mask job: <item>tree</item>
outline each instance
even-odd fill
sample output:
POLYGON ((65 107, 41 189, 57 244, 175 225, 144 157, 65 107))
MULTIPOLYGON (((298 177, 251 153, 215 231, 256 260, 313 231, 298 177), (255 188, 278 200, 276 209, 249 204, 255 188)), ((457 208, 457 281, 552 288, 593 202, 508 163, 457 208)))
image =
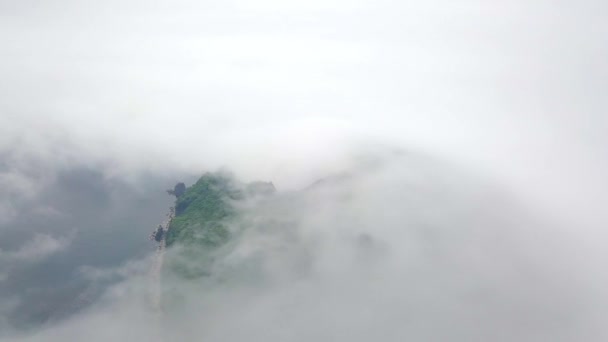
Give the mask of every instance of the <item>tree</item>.
POLYGON ((178 198, 184 194, 186 190, 186 187, 184 183, 182 182, 178 182, 174 187, 174 189, 171 189, 167 190, 167 192, 168 194, 176 196, 176 198, 178 198))

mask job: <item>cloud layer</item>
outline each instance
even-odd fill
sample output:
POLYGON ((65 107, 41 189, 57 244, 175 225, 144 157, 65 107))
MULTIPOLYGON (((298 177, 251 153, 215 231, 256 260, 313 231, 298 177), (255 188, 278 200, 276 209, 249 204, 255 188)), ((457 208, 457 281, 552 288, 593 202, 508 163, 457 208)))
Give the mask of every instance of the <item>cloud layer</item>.
POLYGON ((228 340, 258 337, 272 340, 410 338, 430 340, 605 340, 597 322, 605 298, 604 248, 608 186, 607 120, 606 3, 588 0, 575 4, 551 1, 433 1, 429 2, 363 1, 156 1, 52 2, 0 0, 0 251, 0 267, 7 270, 0 283, 0 327, 13 325, 15 310, 28 309, 25 321, 39 321, 67 298, 93 284, 99 301, 85 313, 32 337, 43 341, 137 337, 152 340, 175 336, 228 340), (260 275, 269 287, 249 288, 238 280, 230 290, 211 284, 183 285, 193 304, 158 326, 148 322, 155 319, 141 293, 147 282, 139 266, 149 249, 144 240, 168 203, 161 190, 206 170, 228 167, 242 180, 271 180, 283 191, 302 189, 321 177, 346 171, 363 174, 345 183, 282 203, 259 204, 250 215, 292 220, 285 235, 254 230, 225 259, 239 265, 252 256, 265 260, 260 275), (376 172, 367 167, 388 150, 402 150, 412 160, 385 164, 376 172))
MULTIPOLYGON (((306 191, 282 194, 244 206, 237 226, 247 227, 216 255, 210 276, 188 281, 165 272, 163 280, 165 309, 160 317, 149 300, 150 281, 141 265, 130 265, 119 271, 128 274, 127 280, 113 287, 91 308, 75 318, 48 328, 26 339, 34 341, 133 339, 165 340, 284 341, 331 340, 368 341, 371 337, 393 342, 405 339, 468 341, 475 339, 502 341, 574 341, 581 338, 600 341, 607 335, 602 323, 607 297, 599 284, 606 284, 605 273, 590 273, 588 267, 597 267, 602 264, 562 226, 537 218, 499 189, 446 164, 422 156, 404 155, 378 160, 350 170, 349 175, 332 179, 306 191)), ((203 259, 189 258, 180 261, 199 265, 203 259)), ((179 249, 169 251, 168 258, 180 258, 179 249)))

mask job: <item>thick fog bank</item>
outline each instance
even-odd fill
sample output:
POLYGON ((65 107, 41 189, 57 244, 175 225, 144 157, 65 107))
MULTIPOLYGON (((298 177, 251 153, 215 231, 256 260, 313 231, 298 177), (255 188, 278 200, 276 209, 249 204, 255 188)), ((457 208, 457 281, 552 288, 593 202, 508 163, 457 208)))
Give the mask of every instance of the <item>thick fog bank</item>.
POLYGON ((605 313, 608 277, 605 269, 608 216, 608 66, 608 3, 604 0, 559 1, 539 0, 471 0, 459 1, 327 0, 285 1, 272 0, 70 1, 0 0, 0 338, 19 341, 196 340, 384 340, 605 341, 607 336, 600 323, 605 313), (273 199, 243 205, 240 227, 248 227, 220 252, 211 276, 193 283, 165 277, 164 290, 179 289, 184 300, 160 321, 146 297, 152 245, 147 245, 148 232, 160 222, 171 199, 163 191, 181 180, 189 184, 201 173, 226 167, 242 181, 271 180, 281 192, 273 199), (372 142, 414 151, 378 166, 378 158, 351 158, 387 153, 372 142))
MULTIPOLYGON (((241 207, 237 226, 244 227, 218 254, 209 276, 193 280, 167 276, 163 281, 165 296, 181 298, 178 304, 168 305, 160 318, 146 300, 146 288, 150 286, 143 269, 132 268, 131 279, 113 288, 91 311, 25 339, 35 341, 147 339, 151 340, 294 341, 322 340, 355 341, 384 340, 467 341, 474 340, 511 341, 600 341, 607 334, 602 322, 607 302, 602 285, 607 283, 600 260, 579 241, 568 228, 530 212, 514 197, 488 181, 445 163, 408 153, 367 159, 364 166, 355 167, 305 190, 279 193, 271 198, 259 199, 241 207)), ((167 256, 178 258, 175 247, 167 256)), ((204 261, 193 259, 181 262, 199 263, 204 261)))

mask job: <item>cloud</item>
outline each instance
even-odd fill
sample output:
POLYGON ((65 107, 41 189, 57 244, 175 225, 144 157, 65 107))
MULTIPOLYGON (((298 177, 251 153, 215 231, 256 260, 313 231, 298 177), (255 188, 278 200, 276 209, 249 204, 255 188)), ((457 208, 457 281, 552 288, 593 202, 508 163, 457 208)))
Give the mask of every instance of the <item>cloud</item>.
POLYGON ((79 267, 78 272, 82 274, 82 276, 91 281, 106 281, 115 278, 124 279, 147 274, 149 271, 150 262, 153 255, 150 256, 141 260, 130 260, 123 264, 117 267, 107 267, 103 268, 90 266, 86 265, 79 267))
MULTIPOLYGON (((0 211, 1 257, 19 276, 3 273, 12 288, 0 289, 0 295, 54 288, 43 259, 65 254, 51 271, 72 287, 74 278, 95 282, 128 277, 88 312, 31 337, 39 340, 124 339, 125 335, 154 340, 160 336, 236 340, 251 336, 273 340, 385 338, 485 339, 556 340, 602 340, 603 332, 597 325, 607 277, 603 269, 608 181, 606 98, 605 2, 589 0, 574 5, 547 1, 445 1, 400 3, 393 1, 228 1, 107 1, 91 4, 69 1, 37 2, 0 0, 0 93, 0 211), (250 230, 224 260, 222 272, 260 270, 260 288, 238 281, 226 289, 214 283, 194 286, 179 283, 191 304, 158 326, 139 293, 147 284, 131 272, 129 260, 140 260, 148 247, 141 240, 167 204, 155 198, 156 189, 219 167, 231 168, 241 180, 270 179, 281 190, 298 190, 325 176, 350 170, 354 180, 333 187, 326 184, 295 201, 256 207, 250 215, 288 221, 286 232, 250 230), (370 171, 353 160, 382 145, 425 157, 405 167, 393 164, 370 171), (497 197, 482 195, 490 188, 502 189, 497 197), (64 234, 75 227, 79 233, 73 239, 64 234), (371 242, 372 251, 354 246, 371 242), (39 264, 40 269, 16 265, 39 264), (436 165, 425 158, 444 161, 436 165)), ((19 304, 46 318, 46 301, 20 298, 19 304)))
POLYGON ((25 201, 12 201, 18 215, 1 227, 0 268, 3 278, 0 284, 0 298, 20 298, 19 305, 5 317, 15 329, 21 330, 64 319, 78 312, 95 301, 108 286, 124 279, 124 275, 113 271, 131 258, 140 260, 153 248, 147 240, 148 235, 162 217, 170 204, 170 197, 163 191, 175 181, 173 176, 169 178, 137 175, 138 181, 133 183, 123 180, 106 178, 103 171, 95 168, 71 166, 64 170, 55 170, 49 165, 52 176, 37 195, 25 201), (79 269, 88 268, 109 273, 102 279, 87 277, 79 269))
MULTIPOLYGON (((527 340, 600 341, 607 335, 602 322, 606 298, 602 288, 607 278, 579 266, 602 266, 602 259, 594 259, 583 244, 571 239, 579 234, 526 212, 519 202, 491 183, 487 183, 454 166, 418 155, 406 154, 399 157, 376 156, 373 168, 361 166, 348 170, 350 176, 332 178, 306 191, 279 193, 273 198, 250 203, 243 207, 235 227, 244 227, 230 244, 215 254, 209 276, 188 281, 166 269, 162 278, 164 309, 160 318, 149 298, 151 280, 141 272, 143 263, 127 265, 114 274, 127 275, 127 280, 114 286, 92 307, 71 319, 26 336, 15 337, 14 341, 54 341, 88 339, 92 341, 131 338, 158 341, 168 340, 281 341, 334 340, 367 341, 372 337, 394 342, 405 339, 467 341, 475 338, 500 341, 527 340)), ((178 247, 168 252, 165 268, 179 261, 199 266, 205 263, 204 256, 182 256, 178 247)), ((98 279, 113 272, 87 272, 98 279)))
MULTIPOLYGON (((12 327, 8 319, 10 312, 16 308, 19 304, 19 300, 15 297, 9 297, 0 299, 0 327, 4 330, 8 330, 12 327)), ((0 278, 0 283, 2 280, 0 278)))
MULTIPOLYGON (((534 5, 521 1, 506 4, 468 1, 460 6, 444 1, 434 4, 398 4, 390 1, 347 3, 341 1, 281 6, 275 2, 195 3, 184 1, 147 6, 136 1, 125 3, 108 2, 92 6, 69 2, 31 7, 12 5, 3 23, 4 85, 8 95, 2 103, 2 146, 11 146, 12 153, 61 165, 73 163, 110 164, 105 172, 127 176, 146 169, 170 173, 169 169, 195 171, 227 165, 246 177, 281 178, 281 166, 300 162, 297 155, 313 155, 339 147, 335 139, 365 136, 428 149, 487 168, 521 188, 531 189, 536 185, 559 193, 549 199, 570 197, 580 191, 593 192, 593 184, 562 185, 564 179, 582 172, 575 165, 587 165, 597 179, 606 169, 601 140, 606 125, 603 114, 601 52, 594 43, 607 31, 598 2, 591 1, 574 11, 542 1, 534 5)), ((276 181, 292 186, 287 178, 276 181)))
POLYGON ((4 251, 0 250, 0 260, 7 262, 26 262, 28 263, 40 261, 53 254, 66 250, 69 246, 73 238, 69 236, 57 238, 47 234, 35 234, 32 238, 15 250, 11 251, 4 251))

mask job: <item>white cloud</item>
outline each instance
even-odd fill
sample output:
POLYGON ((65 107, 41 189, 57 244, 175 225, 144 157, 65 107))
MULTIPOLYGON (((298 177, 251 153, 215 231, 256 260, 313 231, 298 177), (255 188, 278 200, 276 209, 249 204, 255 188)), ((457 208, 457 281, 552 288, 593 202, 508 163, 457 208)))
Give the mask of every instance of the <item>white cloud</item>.
POLYGON ((111 164, 114 172, 122 175, 145 170, 185 169, 192 172, 227 165, 242 174, 272 179, 285 164, 296 163, 299 152, 310 155, 335 148, 332 138, 345 132, 422 148, 484 168, 519 188, 563 208, 575 204, 567 198, 591 196, 604 200, 601 190, 607 187, 601 176, 608 169, 603 138, 607 125, 602 91, 603 78, 601 38, 608 30, 601 14, 602 3, 587 1, 574 9, 545 2, 468 2, 398 3, 390 1, 332 1, 280 4, 275 1, 249 2, 161 2, 153 6, 134 1, 87 4, 69 2, 25 7, 17 4, 3 22, 2 51, 4 56, 2 88, 7 92, 1 106, 2 147, 10 146, 10 152, 62 165, 78 162, 111 164), (290 127, 304 121, 321 128, 313 141, 290 127))
MULTIPOLYGON (((69 320, 14 341, 57 341, 86 339, 93 341, 136 339, 156 340, 289 341, 330 340, 367 341, 376 337, 384 341, 423 340, 469 341, 476 338, 499 341, 527 340, 602 341, 608 332, 604 326, 606 271, 594 272, 580 266, 603 268, 603 258, 595 258, 580 241, 572 240, 577 234, 528 213, 515 198, 451 165, 440 163, 419 155, 406 154, 392 160, 378 157, 374 168, 354 168, 348 177, 331 180, 306 192, 285 194, 245 206, 242 219, 234 225, 246 228, 229 246, 216 254, 211 276, 188 282, 165 271, 162 280, 165 299, 164 314, 159 317, 147 296, 153 280, 141 275, 143 263, 132 263, 117 270, 83 270, 97 280, 120 275, 129 279, 114 287, 92 308, 69 320)), ((179 261, 199 267, 206 259, 189 255, 184 259, 176 248, 166 253, 165 268, 179 261)))
POLYGON ((63 251, 70 245, 73 236, 61 237, 57 238, 48 234, 36 233, 32 238, 28 240, 16 249, 7 251, 0 250, 0 258, 4 263, 23 262, 37 262, 42 260, 53 254, 63 251))
MULTIPOLYGON (((35 2, 0 1, 0 94, 0 223, 19 215, 17 204, 36 197, 57 171, 81 164, 100 169, 108 177, 136 178, 142 173, 196 173, 226 165, 244 179, 272 179, 280 189, 300 188, 318 177, 350 167, 350 153, 373 140, 452 161, 476 176, 505 187, 528 211, 560 224, 569 243, 552 239, 557 248, 545 248, 553 233, 530 224, 524 233, 519 216, 496 219, 508 223, 501 231, 489 221, 487 233, 471 232, 470 243, 495 242, 498 265, 487 265, 480 250, 454 251, 469 245, 449 228, 417 234, 402 227, 401 200, 382 179, 376 181, 384 190, 376 193, 368 183, 358 184, 369 199, 343 208, 334 203, 327 208, 312 206, 328 216, 312 214, 302 225, 320 235, 340 224, 331 220, 331 211, 354 214, 364 229, 403 233, 394 242, 397 256, 388 264, 396 270, 434 252, 456 257, 432 268, 415 270, 420 277, 406 280, 397 273, 379 274, 392 281, 371 285, 340 261, 341 240, 335 236, 317 250, 327 282, 311 282, 254 298, 239 293, 252 307, 230 301, 230 294, 219 290, 207 305, 220 313, 192 310, 217 324, 200 333, 219 338, 223 332, 235 339, 264 325, 281 326, 286 318, 291 329, 312 334, 293 338, 319 339, 307 318, 314 317, 313 328, 337 316, 336 327, 366 327, 365 322, 376 322, 378 327, 411 327, 413 332, 437 321, 454 328, 448 320, 450 310, 459 310, 464 328, 517 332, 529 323, 517 320, 524 316, 549 329, 560 329, 533 315, 545 305, 565 315, 584 309, 554 299, 567 292, 595 310, 589 299, 605 297, 600 285, 606 278, 598 260, 604 260, 608 161, 606 79, 606 2, 589 0, 571 4, 548 1, 454 1, 410 2, 382 1, 173 1, 35 2), (488 287, 505 290, 495 308, 485 289, 467 293, 467 278, 460 278, 449 265, 470 262, 471 279, 484 278, 488 287), (519 256, 501 244, 502 233, 526 246, 524 260, 538 260, 540 268, 517 264, 519 256), (347 302, 359 294, 339 277, 342 266, 346 266, 345 279, 363 282, 379 296, 347 302), (525 279, 547 274, 554 284, 527 289, 525 279), (280 317, 292 298, 305 316, 280 317), (387 308, 386 321, 375 321, 363 303, 374 309, 387 308), (420 298, 403 297, 395 303, 390 297, 412 289, 420 298), (463 308, 470 295, 488 301, 463 308), (326 306, 314 299, 317 293, 325 293, 326 306), (426 250, 425 243, 435 238, 439 245, 426 250), (492 321, 479 329, 479 317, 492 321), (238 322, 243 329, 231 329, 229 322, 238 322), (439 291, 444 280, 453 287, 439 291), (560 247, 578 252, 565 255, 560 247), (521 307, 531 308, 531 314, 519 311, 521 307), (521 324, 506 328, 498 323, 521 324)), ((92 338, 106 339, 142 334, 140 339, 156 338, 149 328, 147 311, 128 300, 50 331, 55 338, 78 340, 97 332, 92 338)), ((0 255, 5 260, 32 262, 64 250, 71 240, 40 234, 26 244, 0 255)), ((423 219, 435 220, 432 203, 445 200, 438 194, 408 202, 423 219)), ((414 181, 413 188, 426 186, 425 177, 400 169, 394 181, 414 181)), ((115 270, 83 270, 91 279, 115 276, 115 270)), ((470 211, 488 215, 502 204, 491 201, 470 211)), ((444 208, 464 230, 475 222, 459 221, 458 206, 444 208)), ((590 320, 577 326, 578 340, 594 340, 592 335, 582 337, 582 327, 601 315, 589 315, 590 320)), ((198 333, 198 321, 187 321, 181 325, 198 333)), ((284 265, 279 257, 275 266, 282 275, 284 265)))

